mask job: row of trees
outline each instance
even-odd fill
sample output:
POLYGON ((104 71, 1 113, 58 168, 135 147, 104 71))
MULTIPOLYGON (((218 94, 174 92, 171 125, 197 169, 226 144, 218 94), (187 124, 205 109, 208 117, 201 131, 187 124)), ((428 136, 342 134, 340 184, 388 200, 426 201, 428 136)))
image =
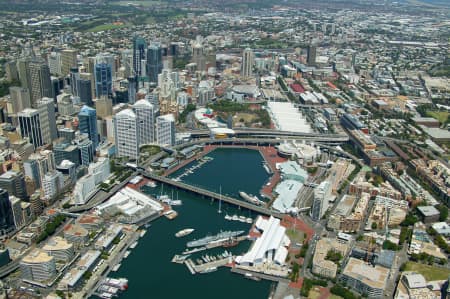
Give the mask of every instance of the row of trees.
POLYGON ((45 228, 43 232, 39 235, 37 239, 37 243, 39 243, 47 239, 49 235, 50 236, 53 235, 58 227, 65 221, 66 217, 66 216, 60 214, 55 217, 51 221, 47 223, 45 228))

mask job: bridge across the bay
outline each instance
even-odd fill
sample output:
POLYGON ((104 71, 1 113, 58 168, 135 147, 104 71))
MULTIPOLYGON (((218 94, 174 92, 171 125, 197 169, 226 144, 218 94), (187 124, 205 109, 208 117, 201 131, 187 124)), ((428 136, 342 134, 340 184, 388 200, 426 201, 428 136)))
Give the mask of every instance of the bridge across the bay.
POLYGON ((175 181, 172 179, 154 174, 149 172, 143 171, 139 171, 144 177, 181 189, 192 192, 197 194, 217 200, 221 200, 224 202, 231 204, 254 211, 260 214, 282 218, 283 214, 265 207, 259 206, 240 200, 233 198, 229 196, 223 195, 201 188, 184 183, 179 181, 175 181))

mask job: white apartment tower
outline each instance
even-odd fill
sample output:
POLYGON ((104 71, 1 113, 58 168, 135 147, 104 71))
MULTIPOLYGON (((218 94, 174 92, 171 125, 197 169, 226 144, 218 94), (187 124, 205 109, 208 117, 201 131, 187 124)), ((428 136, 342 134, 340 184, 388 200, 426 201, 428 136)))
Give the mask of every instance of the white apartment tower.
POLYGON ((314 192, 314 196, 313 203, 311 211, 311 218, 316 221, 320 221, 320 220, 324 215, 328 208, 328 203, 331 197, 331 185, 329 181, 324 181, 318 185, 315 189, 314 192))
POLYGON ((155 128, 154 130, 155 118, 155 110, 153 105, 148 101, 143 99, 136 102, 132 107, 135 114, 138 120, 138 125, 139 129, 138 130, 139 134, 138 138, 139 142, 139 145, 150 144, 154 142, 154 134, 155 128))
POLYGON ((135 113, 130 109, 126 109, 121 111, 114 116, 114 132, 116 149, 116 153, 118 157, 128 157, 132 159, 138 159, 139 153, 139 134, 138 119, 135 113))
POLYGON ((156 121, 156 125, 157 143, 160 145, 171 146, 175 145, 175 119, 173 114, 168 114, 157 117, 156 121))

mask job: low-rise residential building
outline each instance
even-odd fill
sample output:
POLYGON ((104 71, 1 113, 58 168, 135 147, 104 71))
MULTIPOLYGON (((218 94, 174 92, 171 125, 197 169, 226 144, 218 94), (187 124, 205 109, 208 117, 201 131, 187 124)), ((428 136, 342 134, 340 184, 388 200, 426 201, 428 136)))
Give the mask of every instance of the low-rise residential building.
POLYGON ((424 223, 433 223, 439 221, 440 213, 434 206, 418 206, 417 209, 421 216, 424 223))
POLYGON ((77 286, 82 278, 83 274, 92 269, 94 265, 97 261, 101 255, 101 251, 95 250, 88 250, 77 262, 74 267, 69 270, 62 278, 58 285, 58 290, 64 290, 71 289, 77 286))
POLYGON ((89 231, 79 224, 69 224, 64 227, 64 238, 75 245, 77 247, 84 246, 89 240, 89 231))
POLYGON ((336 239, 324 238, 318 241, 315 248, 315 252, 313 257, 312 268, 313 273, 324 277, 331 278, 335 278, 337 273, 338 265, 334 262, 327 259, 327 254, 331 251, 339 253, 344 257, 348 254, 349 249, 349 245, 338 241, 336 239))
POLYGON ((383 294, 389 275, 389 269, 378 265, 373 266, 366 263, 365 261, 353 258, 349 258, 347 263, 340 278, 340 281, 358 293, 367 295, 368 298, 383 298, 383 294))
POLYGON ((21 271, 22 279, 32 281, 41 282, 47 282, 56 276, 56 271, 55 258, 44 251, 36 248, 37 249, 32 250, 28 255, 24 257, 20 263, 20 267, 21 271))
POLYGON ((42 249, 50 255, 54 257, 57 261, 62 261, 67 262, 71 260, 74 256, 74 250, 73 245, 63 238, 58 236, 52 238, 44 245, 42 249))

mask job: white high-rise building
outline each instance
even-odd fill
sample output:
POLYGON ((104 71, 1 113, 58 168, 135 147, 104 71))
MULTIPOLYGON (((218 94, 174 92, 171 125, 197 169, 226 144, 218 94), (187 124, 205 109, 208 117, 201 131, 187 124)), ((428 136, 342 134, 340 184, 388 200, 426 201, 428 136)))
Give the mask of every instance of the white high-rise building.
POLYGON ((77 181, 72 194, 73 198, 73 203, 76 205, 82 205, 86 203, 90 197, 90 196, 94 194, 96 184, 95 183, 95 178, 93 175, 89 174, 82 177, 77 181))
POLYGON ((130 109, 126 109, 117 113, 114 117, 114 133, 116 149, 116 155, 119 157, 128 157, 132 159, 138 159, 139 153, 139 134, 138 119, 135 113, 130 109))
POLYGON ((155 110, 153 105, 148 101, 144 99, 138 101, 133 105, 133 109, 138 119, 139 145, 150 144, 154 142, 155 137, 154 139, 155 110))
POLYGON ((168 114, 157 117, 156 122, 157 143, 160 145, 171 146, 175 145, 175 119, 173 114, 168 114))
POLYGON ((99 184, 102 182, 106 181, 107 179, 110 175, 110 162, 109 158, 101 157, 100 157, 97 162, 93 163, 90 164, 88 168, 88 173, 94 176, 94 178, 95 184, 99 184))
POLYGON ((311 212, 311 218, 316 221, 320 221, 320 220, 324 215, 328 208, 328 204, 330 199, 331 199, 331 185, 329 181, 324 181, 318 185, 314 190, 314 198, 312 207, 311 212))
POLYGON ((253 51, 249 48, 246 48, 243 52, 241 76, 245 78, 251 77, 253 73, 254 55, 253 51))
POLYGON ((51 52, 47 57, 48 64, 50 71, 51 74, 53 75, 60 76, 62 73, 61 65, 62 65, 61 57, 61 53, 57 52, 51 52))
POLYGON ((61 172, 57 171, 51 171, 44 175, 42 179, 42 184, 43 198, 47 200, 51 199, 55 196, 62 190, 64 183, 64 178, 61 172))

